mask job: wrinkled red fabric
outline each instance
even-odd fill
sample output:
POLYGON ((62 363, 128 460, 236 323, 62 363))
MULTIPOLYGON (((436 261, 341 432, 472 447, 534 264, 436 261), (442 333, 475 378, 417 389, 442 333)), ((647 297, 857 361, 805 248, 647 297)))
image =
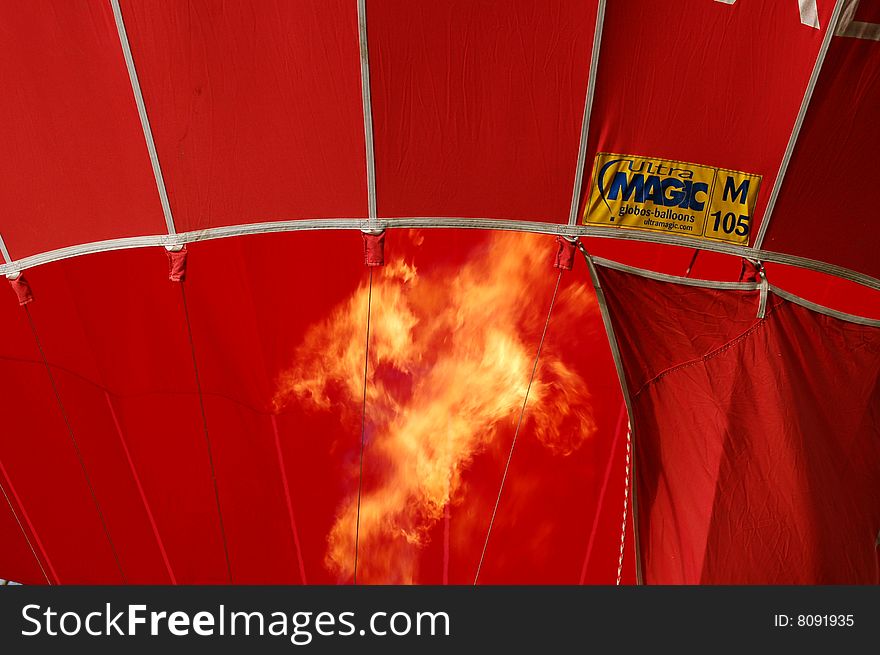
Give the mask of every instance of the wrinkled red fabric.
POLYGON ((656 281, 600 267, 599 274, 619 347, 633 409, 638 524, 644 582, 651 584, 809 584, 878 583, 876 541, 880 518, 880 330, 819 314, 770 293, 765 320, 756 319, 757 291, 714 290, 656 281))

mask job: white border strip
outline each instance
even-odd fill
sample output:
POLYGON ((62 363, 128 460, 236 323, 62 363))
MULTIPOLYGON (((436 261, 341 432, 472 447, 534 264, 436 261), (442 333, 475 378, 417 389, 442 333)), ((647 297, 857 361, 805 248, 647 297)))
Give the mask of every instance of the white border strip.
POLYGON ((836 36, 840 36, 867 40, 880 41, 880 24, 860 21, 853 21, 861 0, 844 0, 845 6, 841 14, 840 20, 836 27, 836 36))
POLYGON ((701 249, 726 254, 799 267, 845 279, 873 289, 880 290, 880 279, 836 265, 798 256, 712 241, 702 241, 687 237, 589 225, 571 225, 555 223, 484 218, 440 217, 398 217, 371 221, 365 218, 333 218, 284 220, 226 226, 169 235, 153 235, 126 237, 75 245, 36 254, 0 265, 0 274, 23 270, 56 261, 88 254, 125 249, 156 246, 168 247, 206 240, 256 234, 322 230, 358 230, 396 228, 434 229, 439 228, 474 229, 513 231, 564 236, 569 238, 589 237, 639 241, 701 249))
POLYGON ((867 40, 880 41, 880 24, 866 22, 852 21, 847 27, 845 31, 840 34, 840 36, 867 40))
POLYGON ((368 204, 368 216, 372 222, 377 218, 377 205, 374 150, 373 129, 371 99, 370 74, 366 17, 366 0, 357 0, 358 20, 358 29, 360 60, 362 103, 364 122, 366 160, 366 173, 368 204))
POLYGON ((813 94, 842 9, 844 4, 844 0, 837 0, 835 4, 831 19, 827 27, 797 116, 776 177, 767 205, 765 209, 754 245, 755 249, 760 249, 762 245, 795 147, 813 94))
POLYGON ((632 498, 632 508, 636 569, 636 580, 639 585, 644 584, 639 533, 637 487, 637 457, 636 450, 637 424, 634 418, 632 403, 626 379, 617 339, 613 327, 605 296, 598 277, 593 259, 579 243, 587 264, 602 318, 611 352, 628 415, 631 446, 631 468, 630 483, 632 498))
POLYGON ((880 319, 873 319, 846 313, 821 305, 805 299, 770 284, 769 288, 774 294, 788 301, 815 312, 844 321, 861 325, 880 328, 880 319))
POLYGON ((141 89, 135 67, 120 6, 118 0, 111 0, 112 9, 122 50, 141 124, 159 195, 168 233, 172 235, 176 233, 174 221, 160 164, 141 89))
POLYGON ((592 109, 594 99, 597 70, 604 24, 606 0, 599 0, 591 56, 586 97, 580 136, 577 165, 572 199, 570 208, 569 225, 577 225, 586 159, 586 153, 592 109))
POLYGON ((689 286, 705 288, 750 291, 757 290, 761 285, 757 282, 736 282, 708 280, 675 276, 639 268, 609 260, 604 258, 591 256, 591 260, 600 266, 628 273, 662 282, 670 282, 689 286))
POLYGON ((638 230, 601 226, 583 226, 582 235, 603 238, 627 239, 703 250, 744 257, 755 260, 790 265, 830 275, 857 283, 872 289, 880 290, 880 279, 835 264, 780 252, 765 250, 710 240, 701 240, 664 233, 654 233, 638 230))
POLYGON ((4 261, 7 265, 12 263, 10 255, 4 240, 3 239, 2 235, 0 235, 0 253, 2 256, 4 261))
MULTIPOLYGON (((657 281, 702 288, 750 291, 760 290, 765 282, 728 282, 688 278, 666 274, 639 268, 602 258, 589 256, 594 265, 657 281)), ((846 313, 818 304, 786 291, 774 285, 768 285, 768 289, 778 296, 788 301, 819 313, 844 321, 867 326, 880 328, 880 319, 873 319, 846 313)))

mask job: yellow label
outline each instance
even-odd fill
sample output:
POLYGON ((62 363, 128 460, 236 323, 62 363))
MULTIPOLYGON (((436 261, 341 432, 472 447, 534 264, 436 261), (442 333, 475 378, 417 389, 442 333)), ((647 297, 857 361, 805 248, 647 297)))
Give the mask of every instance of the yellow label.
POLYGON ((669 160, 617 154, 599 153, 596 157, 589 197, 583 219, 584 224, 599 225, 651 231, 740 244, 748 243, 761 176, 714 167, 669 160))

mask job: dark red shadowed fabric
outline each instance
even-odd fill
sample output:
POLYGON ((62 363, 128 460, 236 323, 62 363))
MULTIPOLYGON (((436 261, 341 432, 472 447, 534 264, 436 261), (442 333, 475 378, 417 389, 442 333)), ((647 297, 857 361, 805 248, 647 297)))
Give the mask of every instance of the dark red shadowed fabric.
POLYGON ((638 515, 644 581, 649 584, 873 584, 879 581, 874 541, 880 524, 880 421, 880 330, 819 314, 770 294, 765 320, 756 320, 758 292, 704 289, 657 281, 599 267, 598 271, 617 338, 633 406, 638 515))
MULTIPOLYGON (((862 191, 864 180, 876 179, 880 132, 877 128, 877 108, 880 103, 880 41, 846 36, 834 36, 829 49, 762 247, 841 265, 880 278, 880 262, 876 250, 876 209, 864 201, 873 194, 862 191)), ((854 20, 867 22, 880 31, 880 3, 861 2, 854 20)))

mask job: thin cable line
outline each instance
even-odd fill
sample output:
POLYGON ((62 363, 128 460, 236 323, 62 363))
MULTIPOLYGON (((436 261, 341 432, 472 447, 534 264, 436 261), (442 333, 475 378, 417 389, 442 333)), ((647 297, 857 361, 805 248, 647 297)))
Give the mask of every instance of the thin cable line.
POLYGON ((607 462, 602 484, 596 505, 596 511, 594 517, 580 574, 579 585, 585 585, 589 562, 591 557, 596 535, 598 530, 599 521, 612 471, 616 462, 614 458, 627 417, 626 408, 625 403, 621 402, 621 407, 610 450, 610 454, 607 462))
POLYGON ((373 279, 373 269, 371 266, 369 275, 368 304, 364 366, 362 412, 361 436, 360 451, 359 474, 357 505, 356 532, 354 568, 354 584, 357 585, 357 575, 359 540, 359 529, 363 474, 363 464, 365 444, 365 424, 367 389, 367 383, 369 356, 369 348, 371 313, 371 303, 373 279))
POLYGON ((42 346, 34 321, 27 305, 23 306, 25 312, 42 361, 46 370, 54 395, 72 443, 89 491, 99 517, 101 525, 110 546, 114 559, 124 585, 128 583, 122 568, 119 557, 100 505, 76 438, 62 401, 51 369, 42 346))
POLYGON ((536 353, 535 359, 519 415, 516 427, 494 506, 474 580, 474 585, 477 584, 487 549, 492 529, 499 505, 511 462, 519 431, 521 427, 530 391, 537 369, 541 352, 548 329, 552 313, 558 293, 563 271, 559 271, 547 315, 536 353))
POLYGON ((52 585, 53 584, 49 578, 41 560, 37 554, 31 541, 13 506, 11 501, 4 488, 1 480, 0 482, 0 489, 21 531, 48 585, 52 585))
POLYGON ((631 426, 627 425, 626 440, 625 475, 623 512, 617 574, 616 581, 617 587, 621 584, 625 543, 630 485, 631 444, 631 426))
POLYGON ((229 582, 232 583, 232 574, 226 534, 221 507, 219 492, 209 433, 205 407, 201 387, 199 370, 197 360, 184 283, 180 282, 187 333, 191 352, 197 390, 205 440, 210 468, 212 484, 215 498, 227 572, 229 582))
POLYGON ((307 581, 304 563, 302 555, 300 540, 292 500, 288 478, 282 450, 279 430, 276 417, 273 413, 271 417, 277 461, 278 461, 282 485, 284 490, 288 516, 294 541, 295 550, 301 584, 306 585, 307 581))
POLYGON ((34 525, 30 518, 26 509, 21 499, 17 493, 8 472, 0 460, 0 476, 5 480, 13 499, 21 512, 21 517, 27 526, 42 557, 54 582, 49 584, 60 585, 61 581, 58 575, 34 525))
POLYGON ((686 270, 684 277, 689 277, 692 270, 695 264, 700 251, 699 249, 695 249, 691 260, 686 270))

